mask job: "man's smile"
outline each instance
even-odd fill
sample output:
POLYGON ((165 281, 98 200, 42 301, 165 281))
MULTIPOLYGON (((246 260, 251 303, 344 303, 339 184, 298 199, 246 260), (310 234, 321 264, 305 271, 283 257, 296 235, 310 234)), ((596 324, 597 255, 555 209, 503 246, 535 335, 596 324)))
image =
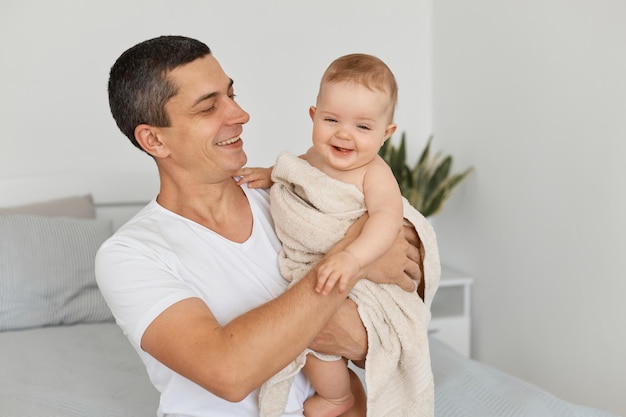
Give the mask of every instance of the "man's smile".
POLYGON ((237 136, 232 138, 216 143, 217 146, 224 146, 232 144, 240 140, 241 139, 240 136, 237 136))

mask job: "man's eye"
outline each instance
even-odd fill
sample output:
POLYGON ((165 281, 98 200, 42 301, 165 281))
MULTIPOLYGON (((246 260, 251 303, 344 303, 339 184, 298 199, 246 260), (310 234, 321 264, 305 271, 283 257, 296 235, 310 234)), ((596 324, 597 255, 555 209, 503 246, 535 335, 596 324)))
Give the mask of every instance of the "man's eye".
POLYGON ((229 99, 230 97, 232 100, 236 100, 234 99, 238 96, 237 95, 233 93, 229 95, 229 99))
POLYGON ((214 111, 215 110, 215 106, 211 106, 201 111, 204 113, 210 113, 214 111))

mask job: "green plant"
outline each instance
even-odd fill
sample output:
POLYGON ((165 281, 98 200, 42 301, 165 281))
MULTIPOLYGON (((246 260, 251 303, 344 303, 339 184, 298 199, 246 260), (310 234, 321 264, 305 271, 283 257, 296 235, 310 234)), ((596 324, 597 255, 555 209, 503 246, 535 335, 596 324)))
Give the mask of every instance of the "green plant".
POLYGON ((395 146, 391 143, 391 139, 387 140, 379 150, 379 154, 389 165, 399 185, 402 195, 407 198, 410 204, 426 217, 436 215, 442 208, 444 203, 450 196, 452 192, 459 184, 473 169, 472 166, 461 173, 451 174, 452 162, 452 156, 448 155, 444 157, 440 154, 431 155, 431 145, 433 137, 429 138, 428 142, 415 166, 411 167, 406 163, 406 141, 405 134, 403 131, 399 146, 395 146))

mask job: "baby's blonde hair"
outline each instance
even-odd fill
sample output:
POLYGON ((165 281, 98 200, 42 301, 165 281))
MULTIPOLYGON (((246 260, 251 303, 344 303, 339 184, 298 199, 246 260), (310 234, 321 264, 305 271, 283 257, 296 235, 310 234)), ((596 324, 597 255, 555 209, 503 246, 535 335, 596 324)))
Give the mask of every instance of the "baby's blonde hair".
POLYGON ((397 103, 398 89, 395 77, 387 65, 380 59, 372 55, 356 53, 343 56, 338 58, 332 62, 323 74, 320 85, 320 90, 324 83, 344 82, 347 81, 356 83, 362 85, 371 90, 378 90, 388 93, 390 100, 392 118, 397 103))

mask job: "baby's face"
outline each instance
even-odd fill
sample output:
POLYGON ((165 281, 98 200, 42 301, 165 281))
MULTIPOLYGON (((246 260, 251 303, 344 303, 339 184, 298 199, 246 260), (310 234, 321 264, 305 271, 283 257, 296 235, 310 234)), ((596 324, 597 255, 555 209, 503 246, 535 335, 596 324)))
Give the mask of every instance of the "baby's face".
POLYGON ((329 164, 335 164, 334 168, 346 170, 361 167, 372 161, 377 155, 382 144, 395 130, 395 125, 391 123, 393 108, 389 95, 383 91, 370 89, 360 84, 349 82, 332 82, 322 84, 318 98, 317 107, 312 107, 310 112, 314 124, 313 129, 313 145, 329 164))

